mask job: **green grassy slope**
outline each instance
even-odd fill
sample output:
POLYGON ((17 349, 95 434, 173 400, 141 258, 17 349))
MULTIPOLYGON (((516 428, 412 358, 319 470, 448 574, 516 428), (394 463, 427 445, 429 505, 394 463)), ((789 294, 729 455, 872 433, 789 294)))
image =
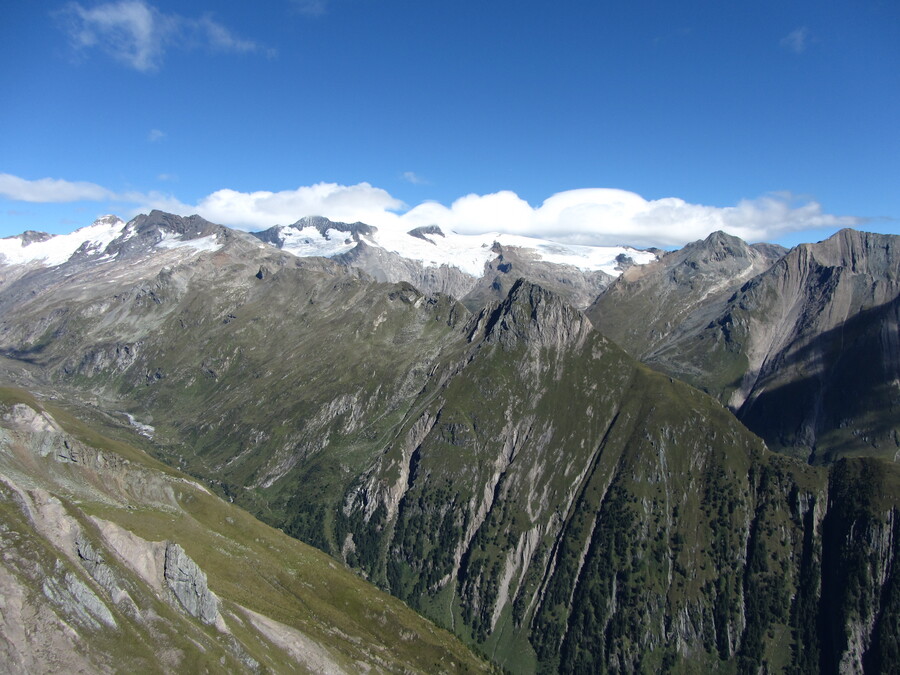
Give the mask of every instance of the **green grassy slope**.
POLYGON ((52 650, 63 643, 56 633, 68 632, 67 645, 89 669, 120 672, 358 672, 369 667, 381 672, 481 672, 489 669, 446 632, 433 626, 393 598, 377 590, 325 554, 262 524, 244 511, 226 503, 186 476, 163 466, 135 448, 103 436, 60 409, 36 401, 21 389, 0 389, 0 532, 4 553, 3 582, 24 597, 23 605, 48 615, 43 622, 28 627, 20 642, 8 627, 2 632, 11 653, 41 670, 66 669, 68 656, 52 650), (148 574, 162 541, 177 542, 205 573, 212 592, 218 597, 221 626, 205 625, 185 611, 166 589, 159 575, 148 574), (87 561, 103 560, 100 575, 87 561), (81 589, 67 603, 66 589, 81 589))

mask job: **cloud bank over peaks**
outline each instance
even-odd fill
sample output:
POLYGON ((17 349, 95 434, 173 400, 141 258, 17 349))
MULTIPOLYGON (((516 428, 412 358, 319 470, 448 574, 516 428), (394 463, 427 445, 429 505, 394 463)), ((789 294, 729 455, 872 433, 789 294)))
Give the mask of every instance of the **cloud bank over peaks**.
POLYGON ((198 201, 197 212, 208 220, 244 229, 262 229, 277 224, 289 224, 306 215, 320 215, 343 222, 361 221, 378 227, 405 230, 432 224, 460 234, 505 233, 545 238, 571 244, 658 246, 678 246, 705 237, 712 231, 723 230, 749 241, 770 241, 794 232, 811 229, 851 227, 863 222, 860 217, 827 215, 816 201, 800 201, 788 193, 776 193, 725 208, 688 203, 675 197, 649 201, 634 192, 607 188, 575 189, 554 194, 536 208, 510 190, 483 195, 469 194, 454 201, 450 206, 428 200, 411 208, 382 189, 364 182, 350 187, 329 182, 278 192, 242 192, 222 189, 198 201))
POLYGON ((361 221, 371 224, 385 224, 385 218, 396 219, 394 212, 405 208, 405 204, 392 196, 386 191, 364 182, 353 186, 346 186, 333 183, 319 183, 279 192, 259 191, 247 193, 228 189, 219 190, 201 199, 196 206, 197 212, 207 220, 243 229, 264 229, 277 224, 290 224, 307 215, 322 215, 336 221, 349 222, 361 221))
POLYGON ((512 191, 464 195, 448 206, 431 200, 411 207, 385 190, 365 182, 351 185, 324 182, 289 190, 243 192, 231 189, 218 190, 189 205, 171 195, 158 192, 116 192, 95 183, 46 178, 31 181, 9 174, 0 174, 0 195, 12 201, 56 203, 81 201, 106 202, 113 211, 126 205, 123 215, 130 216, 156 208, 182 215, 198 214, 213 222, 245 230, 261 230, 277 224, 288 225, 307 215, 321 215, 336 221, 359 222, 403 232, 428 224, 461 234, 507 233, 543 238, 570 244, 677 247, 702 238, 719 229, 751 242, 776 240, 796 232, 858 226, 865 222, 861 217, 828 215, 816 201, 799 199, 789 193, 774 193, 726 207, 692 204, 678 198, 648 200, 633 192, 608 188, 575 189, 556 193, 535 208, 512 191))

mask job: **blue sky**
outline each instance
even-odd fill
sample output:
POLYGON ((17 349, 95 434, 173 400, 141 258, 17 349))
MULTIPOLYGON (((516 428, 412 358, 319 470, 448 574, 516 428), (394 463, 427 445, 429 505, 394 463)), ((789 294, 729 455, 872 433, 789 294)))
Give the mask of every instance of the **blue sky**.
POLYGON ((462 232, 504 230, 584 242, 674 246, 722 228, 750 239, 793 243, 820 239, 843 226, 900 234, 900 5, 895 0, 738 2, 716 0, 587 2, 331 0, 220 0, 216 2, 5 0, 0 15, 0 237, 31 229, 66 233, 110 211, 126 218, 155 207, 255 230, 315 213, 387 226, 433 221, 462 232))

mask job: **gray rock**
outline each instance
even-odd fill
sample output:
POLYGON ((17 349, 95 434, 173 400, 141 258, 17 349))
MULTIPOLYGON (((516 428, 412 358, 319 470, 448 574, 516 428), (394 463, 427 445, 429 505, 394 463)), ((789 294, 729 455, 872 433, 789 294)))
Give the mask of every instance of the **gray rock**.
POLYGON ((165 556, 165 581, 181 605, 190 615, 200 619, 204 623, 210 625, 214 624, 218 617, 218 599, 208 588, 206 575, 196 563, 189 557, 181 546, 173 542, 167 542, 165 556))
POLYGON ((113 628, 117 628, 117 622, 104 602, 83 582, 75 575, 67 571, 62 577, 51 576, 44 580, 42 587, 43 593, 53 604, 62 609, 65 614, 76 617, 79 622, 95 629, 101 629, 103 625, 113 628))

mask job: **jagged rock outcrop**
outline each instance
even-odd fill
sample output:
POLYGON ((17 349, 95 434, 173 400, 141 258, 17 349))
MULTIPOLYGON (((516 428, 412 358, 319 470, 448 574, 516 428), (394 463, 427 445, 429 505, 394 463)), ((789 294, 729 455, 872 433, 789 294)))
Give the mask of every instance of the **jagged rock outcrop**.
POLYGON ((514 283, 505 299, 497 304, 484 309, 472 319, 467 329, 469 343, 477 340, 489 343, 498 342, 509 348, 517 344, 522 344, 535 351, 548 348, 559 350, 579 347, 593 328, 582 313, 574 309, 555 294, 524 279, 519 279, 514 283))
POLYGON ((425 235, 434 235, 442 237, 446 236, 438 225, 431 225, 429 226, 425 226, 414 228, 407 233, 411 236, 416 237, 433 244, 433 242, 425 235))
POLYGON ((218 599, 208 588, 205 574, 177 543, 167 541, 165 551, 165 559, 164 574, 166 582, 178 601, 190 615, 200 619, 203 623, 213 625, 219 617, 218 608, 218 599))

